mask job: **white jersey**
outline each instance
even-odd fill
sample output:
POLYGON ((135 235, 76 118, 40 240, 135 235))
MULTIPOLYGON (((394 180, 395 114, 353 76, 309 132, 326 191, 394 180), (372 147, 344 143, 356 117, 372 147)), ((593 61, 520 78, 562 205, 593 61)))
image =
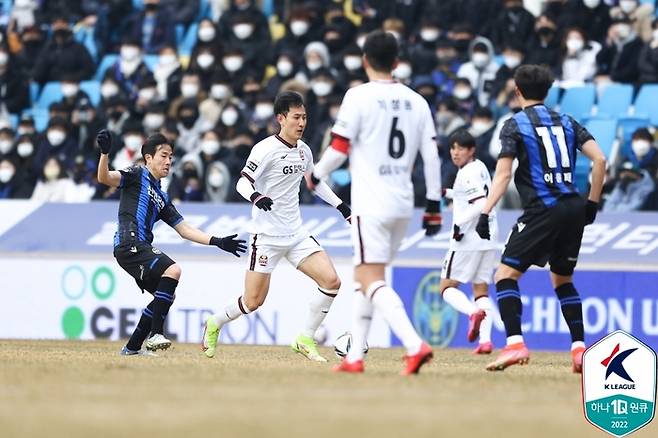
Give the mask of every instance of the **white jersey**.
POLYGON ((476 159, 459 169, 453 187, 453 225, 458 222, 463 238, 458 242, 451 238, 450 245, 450 251, 482 251, 496 248, 496 243, 498 228, 495 209, 489 214, 490 240, 480 238, 475 230, 479 217, 479 213, 472 219, 464 223, 462 218, 474 209, 473 203, 479 199, 486 199, 491 188, 491 178, 488 170, 482 161, 476 159))
POLYGON ((301 140, 294 146, 288 143, 276 134, 262 140, 253 147, 241 174, 250 181, 256 191, 272 199, 273 203, 272 211, 264 211, 253 205, 252 210, 252 220, 246 230, 252 234, 263 234, 273 236, 291 236, 296 234, 301 230, 302 224, 299 202, 300 183, 305 173, 313 171, 313 160, 312 153, 308 145, 301 140))
POLYGON ((408 218, 413 214, 414 198, 411 174, 418 152, 422 153, 427 169, 431 168, 432 172, 426 172, 427 199, 440 200, 440 172, 434 122, 427 102, 418 94, 405 85, 391 81, 373 81, 352 88, 345 93, 332 133, 350 140, 349 154, 351 178, 351 195, 353 215, 362 216, 375 216, 387 218, 408 218))

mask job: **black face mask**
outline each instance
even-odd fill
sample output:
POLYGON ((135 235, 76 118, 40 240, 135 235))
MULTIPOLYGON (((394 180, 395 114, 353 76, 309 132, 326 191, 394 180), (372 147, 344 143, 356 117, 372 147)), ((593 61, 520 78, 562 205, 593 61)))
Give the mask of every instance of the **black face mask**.
POLYGON ((197 117, 193 115, 189 116, 183 116, 179 117, 180 122, 181 122, 186 129, 191 129, 194 125, 196 121, 197 117))
POLYGON ((549 27, 541 27, 537 30, 537 34, 541 37, 542 37, 546 38, 551 37, 555 34, 555 30, 549 27))
POLYGON ((53 34, 56 39, 64 41, 68 40, 71 36, 72 34, 71 30, 67 29, 59 29, 53 32, 53 34))
POLYGON ((144 5, 146 11, 150 12, 154 12, 158 10, 159 8, 159 4, 152 3, 148 3, 144 5))
POLYGON ((34 40, 29 40, 23 41, 23 45, 27 50, 31 51, 39 49, 42 43, 41 40, 37 39, 32 39, 34 40))
POLYGON ((457 52, 464 54, 467 51, 470 44, 470 40, 466 39, 457 39, 459 40, 454 40, 454 45, 457 52))
POLYGON ((198 178, 198 174, 196 170, 197 169, 189 168, 185 168, 183 171, 183 178, 187 180, 193 178, 198 178))
POLYGON ((111 120, 115 122, 119 120, 123 113, 122 111, 115 110, 108 113, 111 120))

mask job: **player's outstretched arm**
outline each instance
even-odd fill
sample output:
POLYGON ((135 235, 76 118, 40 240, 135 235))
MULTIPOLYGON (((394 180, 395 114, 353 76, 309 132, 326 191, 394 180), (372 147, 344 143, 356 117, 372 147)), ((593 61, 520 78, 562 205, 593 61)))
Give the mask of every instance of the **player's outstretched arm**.
POLYGON ((490 240, 489 219, 489 214, 495 207, 507 190, 512 177, 512 171, 513 157, 498 157, 497 164, 491 190, 481 213, 475 230, 482 239, 490 240))
POLYGON ((118 187, 121 183, 121 174, 117 171, 109 171, 109 153, 111 149, 112 138, 110 132, 104 129, 99 131, 96 139, 101 152, 97 172, 97 178, 100 183, 113 187, 118 187))
POLYGON ((590 190, 586 207, 586 223, 590 224, 594 222, 600 200, 606 169, 607 161, 604 154, 598 145, 595 140, 589 140, 582 145, 582 152, 592 161, 593 165, 591 174, 592 178, 590 190))
POLYGON ((232 254, 239 258, 239 253, 244 253, 246 250, 246 241, 236 239, 237 234, 235 234, 221 238, 209 235, 187 222, 183 221, 174 227, 178 234, 184 239, 205 245, 212 245, 232 254))
POLYGON ((321 159, 314 166, 309 178, 307 178, 307 187, 311 190, 315 190, 316 186, 333 171, 339 168, 344 163, 348 156, 348 152, 350 147, 350 143, 348 139, 340 136, 334 135, 332 141, 331 146, 325 150, 321 159))
MULTIPOLYGON (((347 221, 351 223, 351 208, 339 198, 333 191, 328 184, 322 181, 318 181, 318 183, 314 185, 314 194, 321 198, 325 202, 338 210, 347 221)), ((310 180, 312 177, 312 173, 310 173, 305 175, 308 187, 310 185, 310 180)))

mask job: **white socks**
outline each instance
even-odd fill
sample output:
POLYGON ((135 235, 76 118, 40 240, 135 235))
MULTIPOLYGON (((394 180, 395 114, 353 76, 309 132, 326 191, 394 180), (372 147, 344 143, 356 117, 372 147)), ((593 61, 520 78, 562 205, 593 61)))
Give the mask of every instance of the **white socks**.
POLYGON ((339 290, 329 290, 318 287, 318 293, 314 295, 309 304, 309 314, 302 332, 303 335, 313 338, 317 329, 324 320, 339 290))
POLYGON ((242 295, 237 300, 233 300, 224 308, 224 312, 221 312, 213 315, 216 324, 221 328, 226 323, 236 319, 241 315, 250 313, 249 309, 244 305, 242 295))
POLYGON ((367 299, 361 290, 357 289, 354 297, 353 308, 353 318, 351 335, 352 335, 351 345, 347 355, 347 361, 353 363, 364 358, 364 348, 367 340, 369 329, 371 324, 373 311, 374 307, 368 298, 367 299))
POLYGON ((465 314, 469 316, 476 312, 478 308, 462 291, 454 287, 447 287, 443 292, 442 296, 443 300, 452 306, 456 310, 461 313, 465 314))
POLYGON ((584 342, 582 341, 573 341, 572 344, 571 349, 572 351, 578 348, 586 348, 586 346, 584 342))
POLYGON ((485 310, 486 316, 482 322, 481 321, 479 336, 479 343, 491 342, 491 335, 493 323, 491 300, 488 296, 483 296, 475 299, 475 305, 480 309, 485 310))
POLYGON ((522 335, 513 335, 508 337, 507 336, 506 345, 509 346, 514 344, 523 343, 524 343, 524 340, 522 335))
POLYGON ((370 299, 374 307, 381 313, 393 332, 402 342, 406 348, 409 355, 416 354, 420 349, 422 340, 417 333, 408 317, 403 304, 396 292, 383 281, 374 281, 368 288, 365 295, 370 299))

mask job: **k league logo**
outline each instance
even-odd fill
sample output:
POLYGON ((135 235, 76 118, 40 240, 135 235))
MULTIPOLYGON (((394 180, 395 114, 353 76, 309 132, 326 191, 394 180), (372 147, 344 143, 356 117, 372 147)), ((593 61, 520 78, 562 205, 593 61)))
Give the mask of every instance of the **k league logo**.
POLYGON ((653 419, 656 399, 656 353, 649 347, 630 334, 620 330, 605 337, 586 350, 583 357, 583 371, 582 375, 584 408, 585 416, 590 423, 614 436, 623 437, 643 427, 653 419))

